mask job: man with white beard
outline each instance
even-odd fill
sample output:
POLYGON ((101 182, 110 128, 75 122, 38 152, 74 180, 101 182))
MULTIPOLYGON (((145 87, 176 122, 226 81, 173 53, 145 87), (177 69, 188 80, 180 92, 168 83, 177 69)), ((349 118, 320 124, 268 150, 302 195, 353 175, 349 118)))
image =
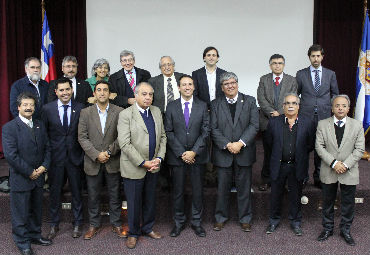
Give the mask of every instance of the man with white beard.
POLYGON ((30 92, 36 96, 35 111, 32 117, 36 119, 40 119, 41 115, 41 109, 43 105, 47 103, 48 89, 49 85, 45 80, 40 79, 41 71, 41 62, 38 58, 34 57, 30 57, 25 60, 25 68, 26 76, 14 82, 11 87, 10 96, 10 110, 14 118, 15 118, 19 115, 18 111, 17 100, 18 95, 24 92, 30 92))

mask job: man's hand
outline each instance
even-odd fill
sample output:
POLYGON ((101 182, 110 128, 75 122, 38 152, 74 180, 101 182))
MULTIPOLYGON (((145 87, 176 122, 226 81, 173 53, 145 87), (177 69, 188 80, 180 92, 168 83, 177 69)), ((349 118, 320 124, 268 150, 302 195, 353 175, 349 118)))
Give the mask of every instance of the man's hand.
POLYGON ((335 173, 341 174, 346 172, 347 170, 347 169, 344 164, 340 161, 339 161, 335 164, 334 169, 337 172, 335 173))
POLYGON ((38 173, 36 169, 34 169, 34 170, 30 176, 28 177, 32 180, 36 180, 39 176, 38 173))
POLYGON ((181 155, 183 161, 188 164, 193 164, 195 163, 195 159, 196 153, 193 151, 185 151, 182 155, 182 157, 181 155))
POLYGON ((98 162, 102 163, 106 163, 109 159, 110 157, 107 151, 103 151, 105 152, 100 152, 97 159, 98 161, 98 162))
POLYGON ((147 169, 147 171, 151 172, 152 171, 158 169, 160 164, 160 160, 157 158, 155 159, 154 159, 150 161, 145 161, 143 165, 143 167, 147 169))
POLYGON ((134 98, 128 98, 128 104, 133 105, 136 101, 136 99, 134 98))
POLYGON ((273 117, 279 116, 280 114, 276 111, 272 111, 274 112, 270 112, 270 116, 273 117))
POLYGON ((89 97, 87 101, 89 102, 87 103, 94 104, 97 102, 97 99, 94 97, 89 97))
POLYGON ((110 93, 109 98, 111 100, 113 100, 117 97, 117 93, 110 93))
POLYGON ((228 149, 230 153, 234 154, 238 154, 243 146, 243 142, 242 144, 239 140, 238 142, 228 143, 227 145, 227 149, 228 149))

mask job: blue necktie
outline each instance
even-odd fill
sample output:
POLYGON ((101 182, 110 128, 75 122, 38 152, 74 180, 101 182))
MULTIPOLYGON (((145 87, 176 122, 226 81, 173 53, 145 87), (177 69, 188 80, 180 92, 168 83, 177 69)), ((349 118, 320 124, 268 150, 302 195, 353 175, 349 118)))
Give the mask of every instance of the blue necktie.
POLYGON ((314 88, 316 92, 317 94, 320 88, 321 83, 320 85, 320 83, 319 70, 314 70, 315 74, 315 81, 314 88))
POLYGON ((340 127, 342 126, 340 125, 344 122, 340 120, 338 121, 337 122, 337 126, 340 127))
POLYGON ((189 109, 188 105, 189 107, 189 102, 185 102, 184 116, 186 127, 187 129, 188 127, 190 117, 189 110, 189 109))
POLYGON ((67 112, 69 105, 63 105, 64 109, 63 120, 63 127, 66 132, 68 131, 68 116, 67 112))

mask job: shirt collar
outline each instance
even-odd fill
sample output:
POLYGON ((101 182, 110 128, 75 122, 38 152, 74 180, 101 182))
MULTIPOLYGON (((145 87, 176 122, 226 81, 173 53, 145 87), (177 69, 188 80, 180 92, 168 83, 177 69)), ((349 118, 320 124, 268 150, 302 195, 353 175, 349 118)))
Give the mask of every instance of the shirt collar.
POLYGON ((181 97, 181 103, 182 105, 186 103, 184 102, 189 102, 190 105, 192 105, 193 101, 193 95, 189 101, 186 101, 181 95, 180 99, 181 97))
MULTIPOLYGON (((338 124, 336 123, 340 120, 336 118, 334 114, 333 116, 335 125, 336 124, 338 124)), ((345 117, 341 120, 344 126, 345 123, 346 125, 346 117, 345 117)))
MULTIPOLYGON (((69 79, 74 83, 76 83, 76 77, 74 77, 72 78, 69 79)), ((63 76, 66 78, 67 78, 65 75, 63 76)))
MULTIPOLYGON (((238 98, 238 92, 237 95, 233 98, 232 98, 234 101, 234 103, 236 103, 238 98)), ((229 102, 229 100, 232 99, 227 97, 226 97, 226 101, 229 102)))
MULTIPOLYGON (((136 73, 135 68, 134 66, 130 72, 133 72, 131 73, 135 75, 136 73)), ((124 69, 124 72, 126 76, 129 72, 124 69)))
POLYGON ((141 108, 137 103, 136 101, 136 107, 138 108, 139 112, 141 112, 143 115, 147 109, 148 111, 149 110, 149 106, 145 111, 145 109, 141 108))
MULTIPOLYGON (((57 102, 58 108, 59 108, 63 106, 64 105, 60 100, 59 98, 57 102)), ((71 100, 66 104, 69 105, 70 108, 71 106, 71 100)))
MULTIPOLYGON (((288 122, 288 118, 285 116, 284 123, 286 124, 290 124, 288 122)), ((297 117, 294 124, 297 124, 298 120, 298 115, 297 117)))
POLYGON ((164 78, 165 82, 167 82, 168 78, 170 78, 172 82, 173 81, 175 80, 174 72, 170 77, 166 76, 163 74, 162 74, 164 78))
POLYGON ((283 73, 282 73, 278 76, 277 75, 273 73, 273 78, 274 82, 277 76, 278 77, 280 77, 279 82, 280 83, 283 78, 283 73))
MULTIPOLYGON (((100 109, 98 105, 99 104, 96 104, 97 110, 98 108, 98 113, 101 114, 103 113, 100 109)), ((109 108, 109 103, 108 103, 106 108, 105 111, 106 112, 108 112, 109 108)))
POLYGON ((311 65, 310 67, 310 71, 311 73, 315 70, 320 70, 318 71, 322 73, 322 66, 320 65, 317 69, 315 68, 311 65))
POLYGON ((23 122, 28 125, 29 122, 32 122, 32 116, 31 119, 28 119, 20 115, 22 114, 19 114, 19 116, 19 117, 22 121, 23 122))
POLYGON ((217 69, 217 66, 216 68, 213 72, 209 72, 205 64, 205 67, 206 73, 211 75, 216 73, 217 69))

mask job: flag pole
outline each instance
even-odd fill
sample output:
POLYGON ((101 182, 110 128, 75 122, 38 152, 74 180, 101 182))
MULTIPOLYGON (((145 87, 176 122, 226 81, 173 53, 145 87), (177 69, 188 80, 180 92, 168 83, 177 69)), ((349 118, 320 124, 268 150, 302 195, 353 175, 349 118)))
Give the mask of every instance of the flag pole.
MULTIPOLYGON (((44 0, 41 1, 42 15, 42 25, 44 20, 45 5, 45 4, 44 0)), ((364 0, 366 1, 368 0, 364 0)))

